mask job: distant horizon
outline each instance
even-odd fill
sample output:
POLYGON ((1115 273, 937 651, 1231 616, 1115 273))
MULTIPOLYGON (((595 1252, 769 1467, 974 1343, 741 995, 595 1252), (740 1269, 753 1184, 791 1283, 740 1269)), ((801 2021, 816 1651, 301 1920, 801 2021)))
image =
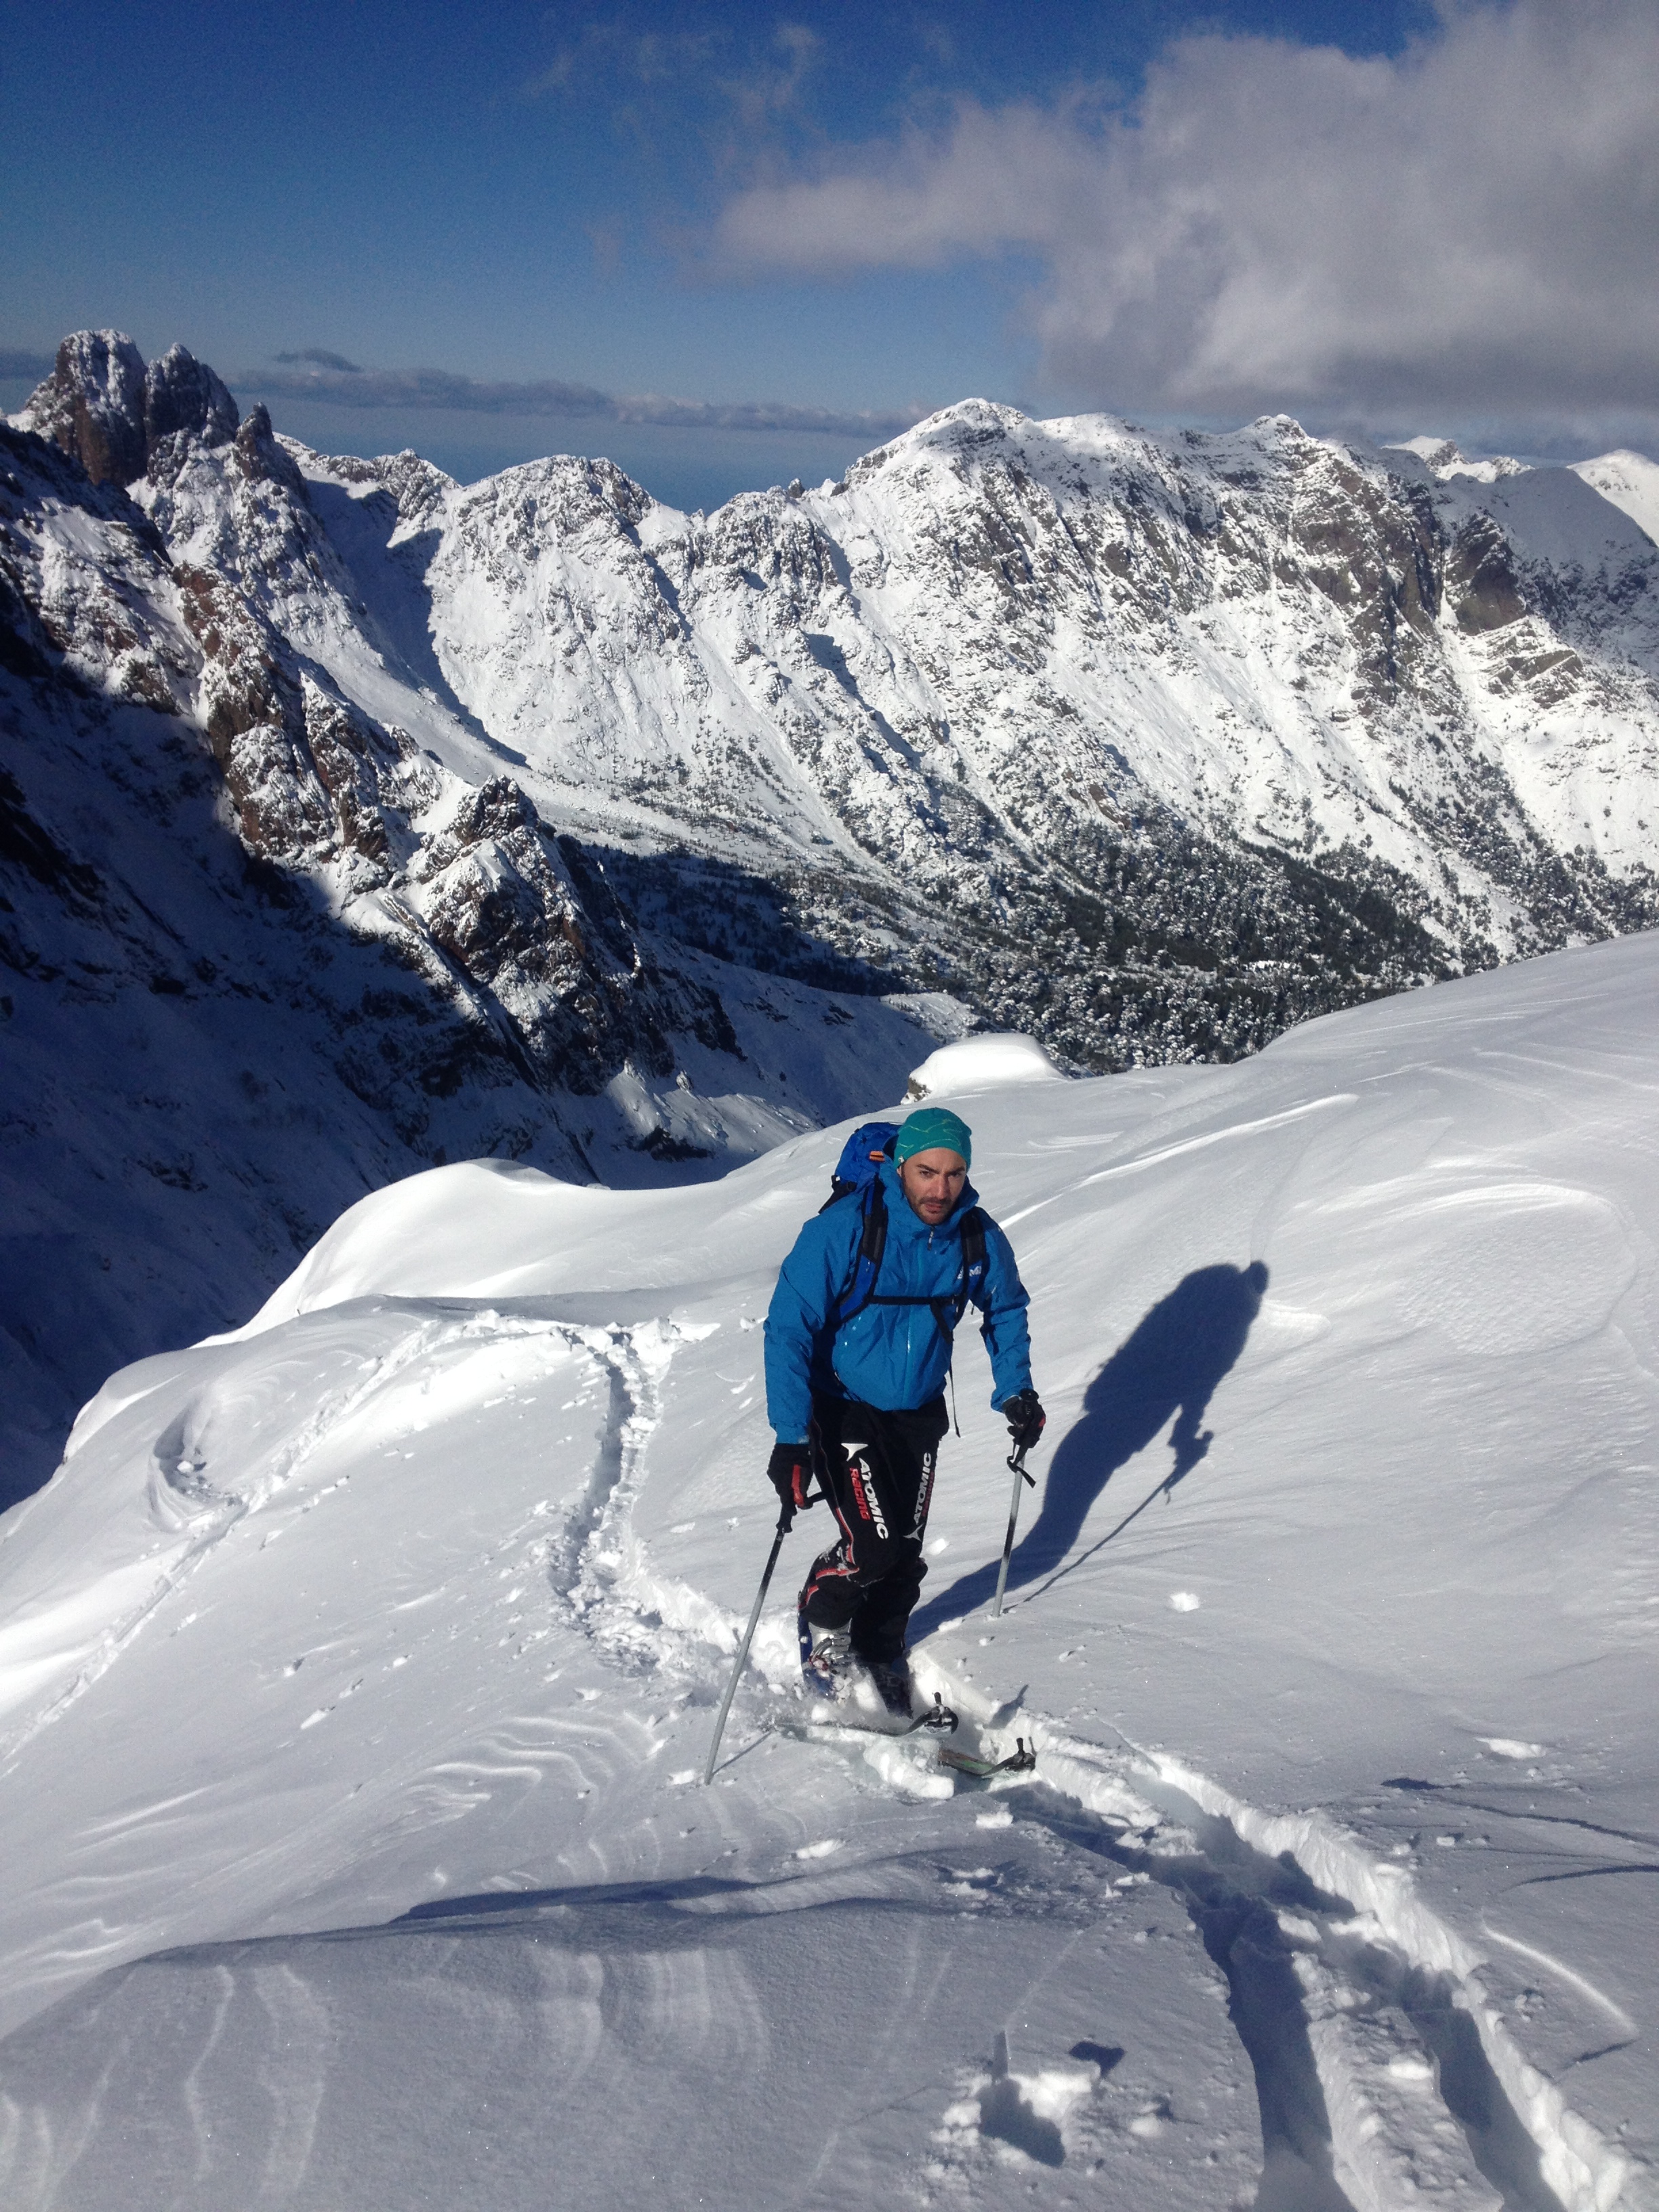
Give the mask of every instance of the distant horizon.
MULTIPOLYGON (((680 511, 711 513, 743 492, 782 488, 797 478, 808 489, 841 478, 855 461, 933 414, 975 398, 1012 407, 1037 422, 1100 414, 1161 435, 1184 430, 1224 435, 1271 413, 1292 416, 1312 434, 1384 447, 1403 446, 1413 437, 1449 440, 1470 461, 1506 457, 1529 467, 1568 466, 1623 449, 1657 459, 1631 441, 1581 451, 1535 453, 1492 444, 1475 432, 1413 428, 1384 434, 1307 419, 1313 411, 1272 408, 1232 420, 1155 416, 1101 406, 1036 410, 1034 402, 988 392, 958 393, 877 434, 785 427, 733 427, 714 422, 690 429, 678 422, 642 421, 617 415, 441 406, 351 405, 225 372, 220 364, 197 352, 226 381, 244 417, 255 404, 266 405, 275 428, 322 454, 370 459, 410 449, 463 484, 477 483, 508 468, 562 455, 609 459, 660 503, 680 511), (479 426, 475 437, 459 431, 462 422, 479 426)), ((53 364, 55 352, 0 347, 0 413, 16 415, 53 364)), ((736 412, 808 412, 741 400, 700 404, 736 412)), ((167 349, 139 345, 147 361, 167 349)))

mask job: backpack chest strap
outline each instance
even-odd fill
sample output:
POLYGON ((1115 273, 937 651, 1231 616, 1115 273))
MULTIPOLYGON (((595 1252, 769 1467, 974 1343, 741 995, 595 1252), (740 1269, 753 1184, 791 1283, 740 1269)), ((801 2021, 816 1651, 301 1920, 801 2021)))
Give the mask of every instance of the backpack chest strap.
POLYGON ((984 1219, 976 1206, 963 1215, 958 1227, 963 1256, 962 1277, 954 1294, 882 1294, 875 1288, 885 1246, 887 1226, 886 1201, 879 1182, 871 1183, 863 1202, 864 1223, 851 1274, 826 1321, 832 1334, 870 1304, 929 1307, 943 1334, 952 1337, 969 1303, 981 1303, 988 1267, 984 1219))

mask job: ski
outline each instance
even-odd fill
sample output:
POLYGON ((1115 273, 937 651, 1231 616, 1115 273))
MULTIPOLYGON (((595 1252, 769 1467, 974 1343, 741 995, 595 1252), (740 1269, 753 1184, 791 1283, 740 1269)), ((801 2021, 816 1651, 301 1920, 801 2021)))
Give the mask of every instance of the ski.
MULTIPOLYGON (((898 1740, 920 1732, 942 1733, 955 1729, 958 1718, 936 1695, 933 1707, 900 1727, 884 1728, 867 1720, 838 1718, 817 1722, 788 1717, 773 1723, 775 1730, 799 1741, 833 1745, 851 1735, 898 1740)), ((998 1759, 940 1743, 937 1753, 939 1765, 969 1779, 989 1780, 998 1776, 1033 1772, 1037 1763, 1035 1749, 1021 1736, 1013 1753, 998 1759)))
POLYGON ((958 1727, 958 1717, 955 1711, 944 1705, 941 1697, 935 1692, 932 1706, 904 1721, 894 1715, 891 1725, 885 1725, 871 1719, 838 1713, 821 1721, 786 1717, 773 1724, 781 1732, 810 1737, 840 1731, 896 1739, 923 1731, 950 1734, 958 1727))
POLYGON ((987 1779, 998 1774, 1030 1772, 1035 1769, 1036 1763, 1035 1749, 1028 1747, 1024 1737, 1017 1739, 1017 1752, 1000 1759, 994 1759, 941 1745, 938 1754, 940 1763, 954 1771, 975 1778, 987 1779))

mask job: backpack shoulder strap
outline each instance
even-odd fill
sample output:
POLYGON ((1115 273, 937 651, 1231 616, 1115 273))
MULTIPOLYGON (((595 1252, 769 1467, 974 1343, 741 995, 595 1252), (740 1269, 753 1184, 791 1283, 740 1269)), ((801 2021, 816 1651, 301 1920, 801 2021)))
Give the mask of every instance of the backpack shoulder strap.
POLYGON ((962 1276, 956 1291, 950 1297, 883 1297, 875 1290, 887 1235, 887 1210, 880 1181, 873 1179, 865 1188, 861 1199, 862 1227, 851 1272, 825 1321, 831 1334, 870 1304, 927 1305, 945 1334, 952 1336, 970 1302, 982 1305, 988 1264, 984 1217, 972 1207, 962 1218, 959 1231, 963 1257, 962 1276))
POLYGON ((959 1230, 963 1256, 963 1273, 957 1291, 951 1298, 932 1301, 940 1329, 951 1336, 958 1327, 969 1303, 982 1304, 981 1295, 987 1272, 987 1249, 984 1219, 977 1208, 971 1208, 962 1217, 959 1230))
POLYGON ((873 1179, 864 1187, 860 1206, 862 1225, 851 1272, 836 1298, 825 1323, 832 1334, 872 1301, 884 1248, 888 1224, 884 1195, 878 1180, 873 1179))
POLYGON ((969 1302, 981 1305, 988 1270, 988 1254, 985 1218, 977 1207, 970 1208, 962 1219, 961 1233, 963 1257, 963 1310, 969 1302))

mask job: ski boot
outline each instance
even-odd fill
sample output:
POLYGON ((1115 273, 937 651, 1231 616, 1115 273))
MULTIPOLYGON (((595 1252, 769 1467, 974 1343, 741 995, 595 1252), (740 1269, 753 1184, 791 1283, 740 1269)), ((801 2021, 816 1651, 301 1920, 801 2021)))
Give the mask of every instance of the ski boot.
POLYGON ((849 1632, 847 1628, 830 1629, 809 1624, 803 1613, 799 1618, 799 1640, 803 1681, 809 1694, 833 1701, 840 1695, 854 1668, 849 1632))
POLYGON ((902 1652, 890 1661, 869 1661, 866 1662, 870 1679, 888 1713, 908 1720, 913 1715, 912 1680, 908 1655, 902 1652))

